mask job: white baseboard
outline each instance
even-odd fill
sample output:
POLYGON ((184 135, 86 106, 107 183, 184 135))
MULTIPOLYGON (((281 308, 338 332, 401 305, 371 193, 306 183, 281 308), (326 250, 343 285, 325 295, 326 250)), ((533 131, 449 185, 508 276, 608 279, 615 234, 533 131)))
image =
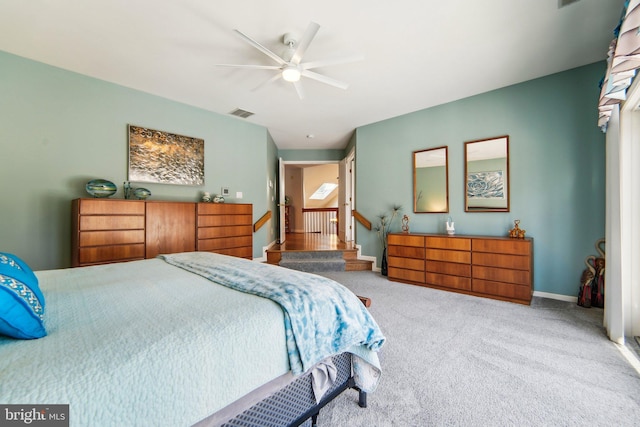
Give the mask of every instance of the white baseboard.
POLYGON ((534 291, 533 294, 534 297, 539 297, 551 299, 564 301, 568 302, 577 303, 577 296, 571 296, 559 294, 544 292, 538 291, 534 291))
POLYGON ((377 266, 377 257, 373 256, 370 256, 362 255, 361 250, 361 245, 356 244, 355 247, 357 250, 357 259, 369 261, 373 261, 372 267, 372 271, 376 271, 379 272, 381 267, 377 266))

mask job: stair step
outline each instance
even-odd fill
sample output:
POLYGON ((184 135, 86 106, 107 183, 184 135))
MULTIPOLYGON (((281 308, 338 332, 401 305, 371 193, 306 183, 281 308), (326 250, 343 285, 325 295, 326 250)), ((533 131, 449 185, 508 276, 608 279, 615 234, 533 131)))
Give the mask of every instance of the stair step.
POLYGON ((365 260, 347 260, 345 267, 345 271, 371 271, 373 267, 373 261, 365 260))
POLYGON ((281 260, 298 260, 302 261, 311 260, 325 260, 329 261, 334 260, 343 260, 343 255, 341 251, 286 251, 281 253, 281 260))
MULTIPOLYGON (((372 270, 373 262, 368 260, 362 260, 357 258, 357 250, 353 249, 344 249, 340 250, 291 251, 267 250, 267 263, 276 265, 287 266, 287 262, 300 261, 305 261, 309 262, 320 258, 324 261, 337 261, 342 264, 331 267, 334 270, 324 270, 327 271, 368 271, 372 270)), ((308 265, 310 266, 294 267, 289 268, 303 270, 305 268, 311 269, 316 272, 323 271, 313 264, 308 265)))
POLYGON ((279 264, 282 267, 288 268, 301 271, 310 272, 340 271, 345 271, 345 261, 341 259, 328 260, 324 259, 312 260, 314 259, 297 260, 281 260, 279 264))

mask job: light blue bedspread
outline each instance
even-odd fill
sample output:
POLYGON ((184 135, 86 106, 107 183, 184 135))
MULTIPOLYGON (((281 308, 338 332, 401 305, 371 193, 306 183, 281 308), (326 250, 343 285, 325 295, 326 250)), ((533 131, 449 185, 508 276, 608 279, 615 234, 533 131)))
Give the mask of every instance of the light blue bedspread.
POLYGON ((204 252, 192 252, 159 256, 168 263, 204 277, 219 284, 244 292, 271 299, 282 307, 285 315, 285 327, 288 353, 291 369, 295 375, 303 373, 322 360, 329 356, 344 352, 350 352, 358 356, 354 370, 356 385, 368 392, 375 390, 380 372, 380 367, 377 352, 384 343, 385 339, 378 326, 365 307, 353 293, 335 281, 316 275, 233 257, 204 252), (364 366, 357 364, 365 361, 364 366))
POLYGON ((169 264, 159 258, 120 263, 36 272, 47 303, 45 320, 48 336, 33 340, 18 340, 0 336, 0 404, 70 404, 71 426, 76 427, 170 427, 191 426, 266 383, 290 372, 286 344, 283 311, 277 303, 257 296, 236 291, 169 264))

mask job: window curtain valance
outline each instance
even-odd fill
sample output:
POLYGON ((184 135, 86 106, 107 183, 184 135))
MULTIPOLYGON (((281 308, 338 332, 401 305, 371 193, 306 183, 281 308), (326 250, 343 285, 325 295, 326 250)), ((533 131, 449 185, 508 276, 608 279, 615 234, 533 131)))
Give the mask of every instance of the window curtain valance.
POLYGON ((626 99, 626 92, 636 74, 636 70, 640 67, 640 0, 626 0, 620 22, 614 33, 615 37, 609 45, 607 61, 607 71, 601 82, 601 92, 598 107, 599 112, 598 125, 605 133, 614 107, 626 99))

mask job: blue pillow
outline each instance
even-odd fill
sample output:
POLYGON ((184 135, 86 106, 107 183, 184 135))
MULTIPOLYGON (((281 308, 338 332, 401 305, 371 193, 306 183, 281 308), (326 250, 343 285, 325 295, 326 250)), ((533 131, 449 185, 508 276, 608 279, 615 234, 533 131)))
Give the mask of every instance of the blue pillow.
POLYGON ((43 323, 45 302, 44 297, 39 287, 37 278, 31 269, 21 259, 14 255, 0 252, 0 334, 19 339, 31 339, 43 337, 47 334, 43 323))

